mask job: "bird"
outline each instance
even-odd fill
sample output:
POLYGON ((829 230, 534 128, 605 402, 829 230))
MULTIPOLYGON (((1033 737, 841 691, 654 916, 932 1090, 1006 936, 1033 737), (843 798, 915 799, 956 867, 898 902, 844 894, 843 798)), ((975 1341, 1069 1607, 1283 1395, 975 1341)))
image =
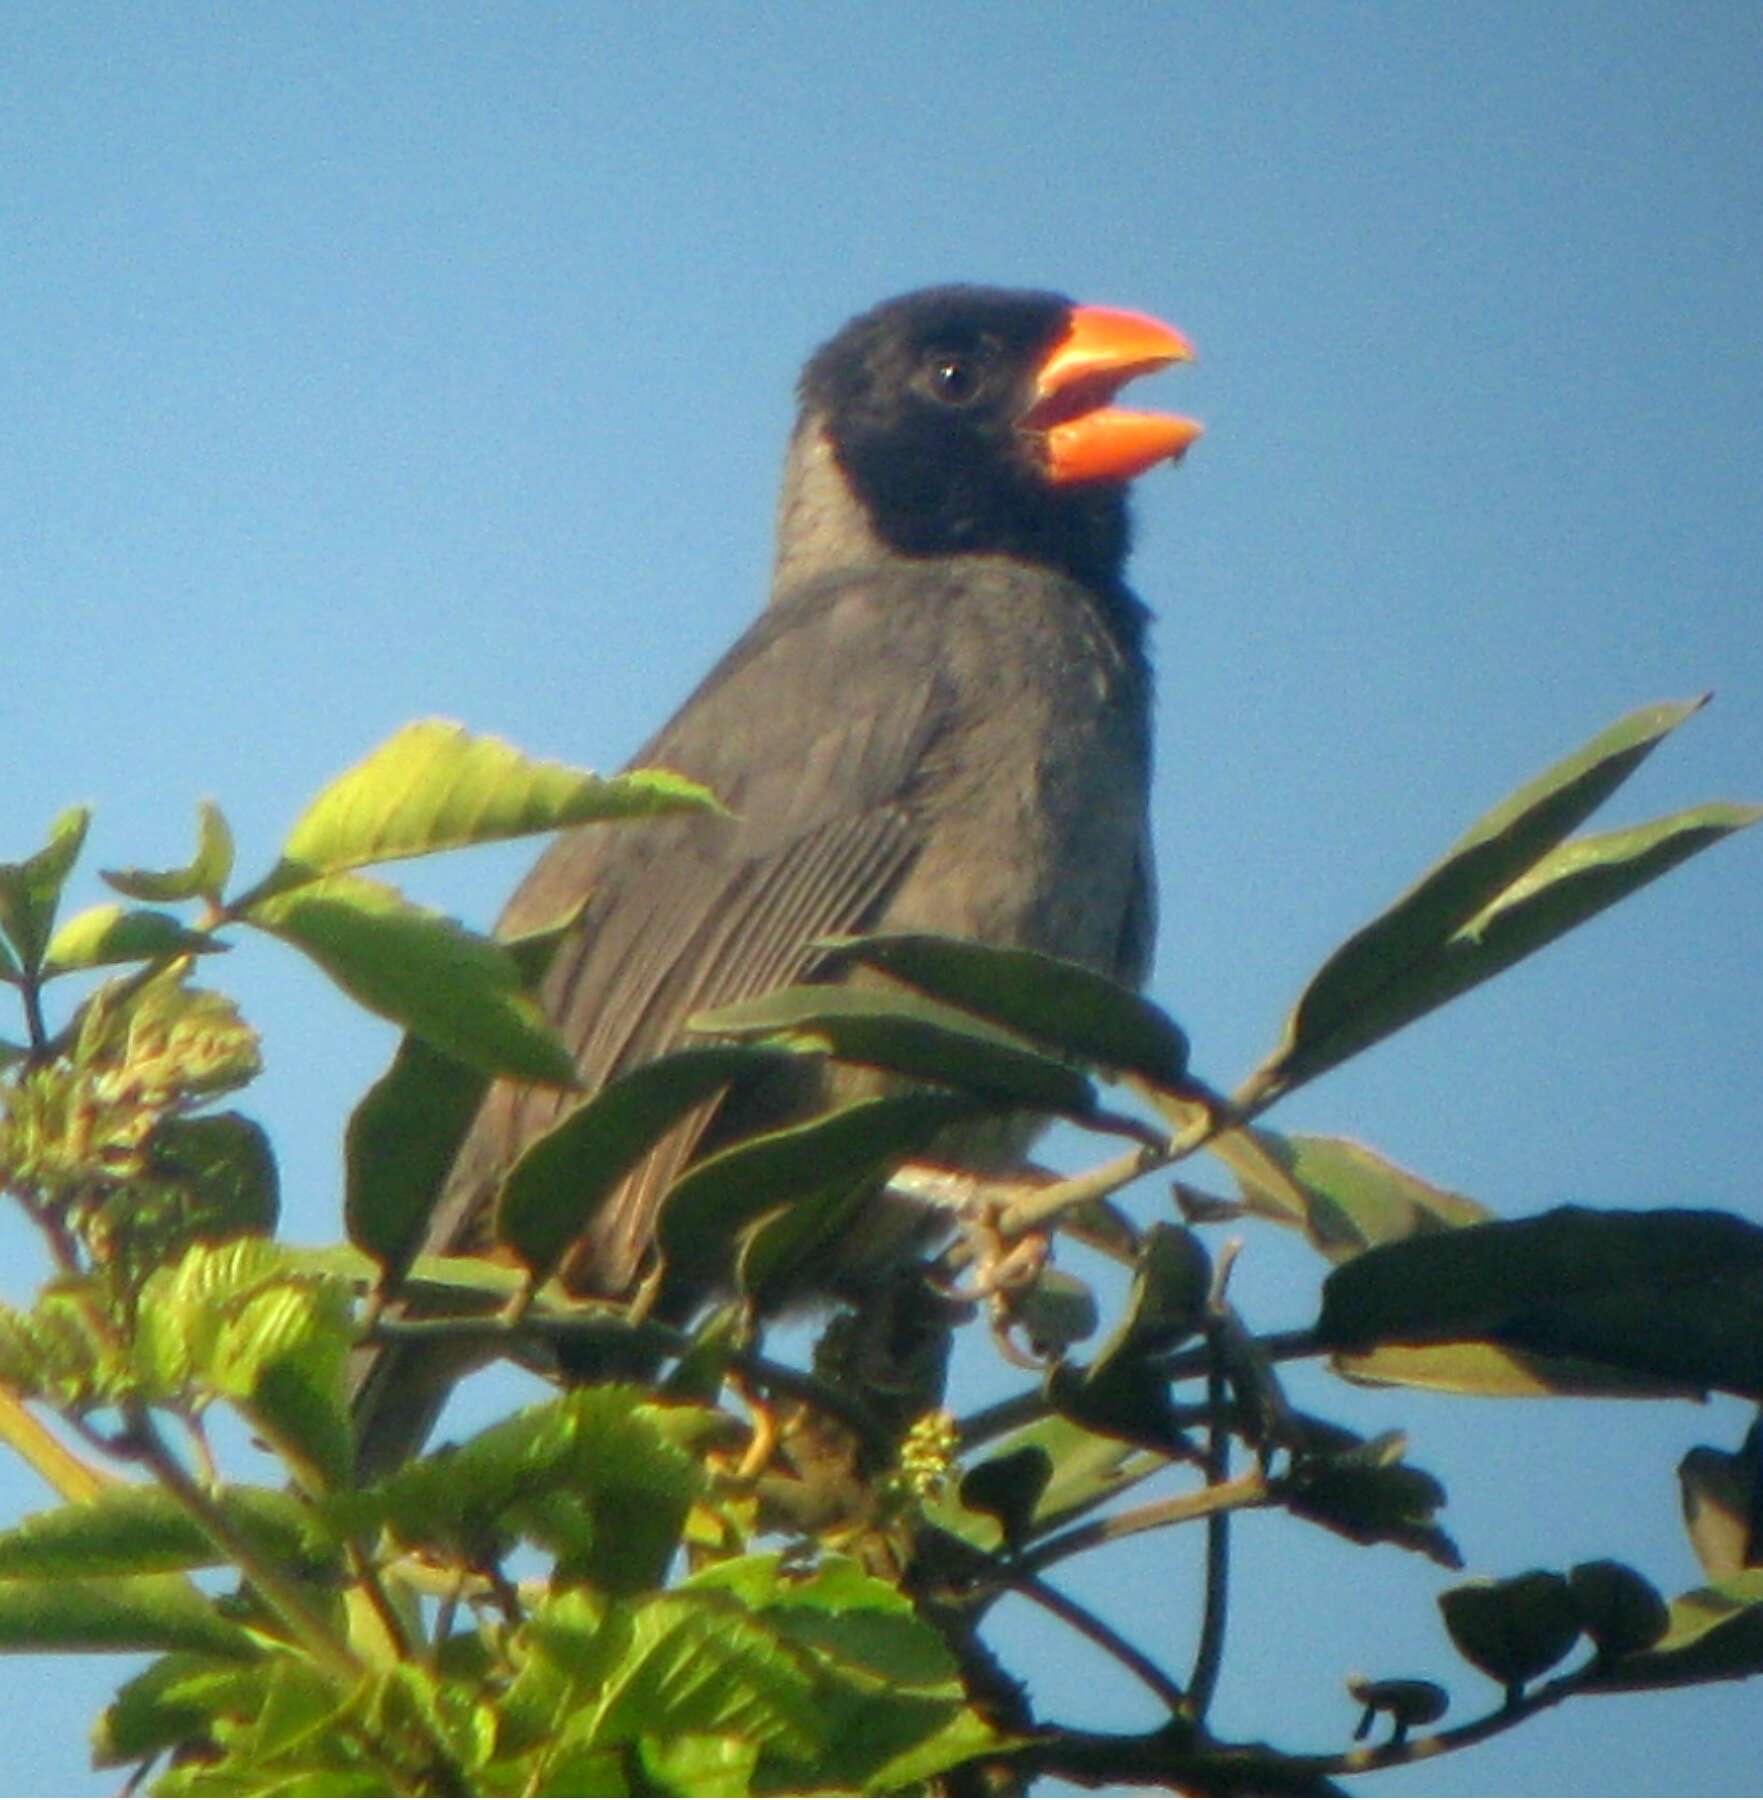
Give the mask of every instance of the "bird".
MULTIPOLYGON (((781 483, 769 604, 628 766, 668 768, 709 786, 727 812, 561 833, 511 897, 495 929, 509 939, 577 912, 538 990, 541 1005, 578 1064, 577 1090, 494 1082, 464 1139, 427 1229, 425 1253, 484 1253, 497 1187, 523 1149, 604 1083, 685 1043, 693 1015, 795 981, 829 978, 823 942, 830 934, 922 930, 1055 954, 1137 987, 1149 972, 1155 912, 1149 817, 1153 708, 1145 607, 1126 584, 1130 483, 1155 465, 1180 459, 1202 432, 1193 419, 1114 406, 1123 384, 1194 356, 1186 336, 1148 314, 1078 303, 1059 293, 952 284, 904 294, 851 319, 805 365, 781 483)), ((701 1107, 581 1223, 562 1274, 576 1294, 627 1295, 653 1248, 657 1209, 671 1181, 698 1156, 823 1108, 852 1077, 833 1075, 701 1107)), ((357 1388, 358 1469, 366 1480, 420 1449, 459 1369, 409 1342, 370 1347, 357 1388)), ((820 1295, 846 1294, 923 1242, 921 1228, 896 1202, 873 1201, 809 1279, 820 1295)), ((996 1168, 1019 1159, 1036 1126, 1021 1121, 953 1146, 948 1160, 996 1168)))

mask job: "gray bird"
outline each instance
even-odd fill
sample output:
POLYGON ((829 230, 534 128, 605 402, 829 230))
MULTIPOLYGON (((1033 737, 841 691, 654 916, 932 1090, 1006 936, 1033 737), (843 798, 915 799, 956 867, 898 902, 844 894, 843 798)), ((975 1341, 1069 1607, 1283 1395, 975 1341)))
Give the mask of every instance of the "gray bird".
MULTIPOLYGON (((504 910, 497 931, 511 937, 583 908, 548 969, 540 995, 590 1090, 684 1043, 693 1014, 818 974, 817 940, 836 933, 922 930, 1054 953, 1136 986, 1147 973, 1155 924, 1149 817, 1151 679, 1143 642, 1147 612, 1124 583, 1130 479, 1182 454, 1201 432, 1193 421, 1111 405, 1126 380, 1192 356, 1185 338, 1157 320, 1043 294, 954 285, 898 297, 849 323, 807 363, 783 479, 771 603, 630 765, 669 767, 708 785, 731 814, 565 833, 546 851, 504 910)), ((581 1226, 563 1276, 578 1294, 624 1295, 651 1252, 658 1203, 685 1165, 732 1140, 818 1110, 831 1096, 824 1080, 704 1107, 669 1136, 581 1226)), ((426 1236, 427 1253, 484 1251, 497 1187, 519 1154, 580 1096, 502 1081, 493 1086, 462 1147, 426 1236)), ((372 1350, 356 1402, 362 1474, 380 1474, 420 1446, 460 1368, 423 1346, 372 1350)), ((810 1291, 846 1294, 898 1262, 917 1234, 901 1209, 878 1203, 805 1277, 810 1291)), ((949 1159, 994 1170, 1022 1154, 1031 1123, 942 1147, 949 1159)))

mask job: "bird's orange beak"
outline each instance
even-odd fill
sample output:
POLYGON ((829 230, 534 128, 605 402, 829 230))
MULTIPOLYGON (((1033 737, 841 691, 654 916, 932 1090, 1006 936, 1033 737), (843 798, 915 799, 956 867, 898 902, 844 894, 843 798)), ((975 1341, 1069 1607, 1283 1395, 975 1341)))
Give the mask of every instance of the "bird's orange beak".
POLYGON ((1175 363, 1194 360, 1193 347, 1180 331, 1144 314, 1084 305, 1073 310, 1067 332, 1048 354, 1037 374, 1035 399, 1021 423, 1044 436, 1047 475, 1055 485, 1128 481, 1161 461, 1179 459, 1204 430, 1190 418, 1117 409, 1108 403, 1127 381, 1175 363))

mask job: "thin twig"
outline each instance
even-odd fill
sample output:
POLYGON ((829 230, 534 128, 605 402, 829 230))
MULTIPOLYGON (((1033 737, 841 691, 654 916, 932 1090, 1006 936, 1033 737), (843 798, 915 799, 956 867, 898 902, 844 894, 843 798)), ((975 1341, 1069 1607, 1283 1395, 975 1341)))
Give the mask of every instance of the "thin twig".
POLYGON ((1265 1474, 1258 1468, 1231 1481, 1117 1513, 1064 1532, 1024 1553, 1017 1568, 1031 1576, 1059 1561, 1110 1542, 1148 1531, 1207 1517, 1218 1512, 1271 1505, 1272 1496, 1265 1474))
MULTIPOLYGON (((1228 1614, 1229 1582, 1230 1511, 1222 1509, 1207 1516, 1202 1620, 1188 1689, 1190 1715, 1197 1721, 1204 1720, 1214 1697, 1221 1670, 1228 1614)), ((1207 1377, 1208 1425, 1204 1466, 1209 1489, 1221 1486, 1229 1479, 1230 1433, 1225 1415, 1228 1392, 1222 1359, 1216 1352, 1216 1337, 1209 1333, 1207 1342, 1215 1351, 1207 1377)))
POLYGON ((365 1667, 348 1647, 337 1639, 301 1594, 297 1582, 286 1579, 278 1568, 266 1561, 236 1529, 212 1497, 196 1483, 167 1446, 146 1406, 134 1401, 124 1406, 126 1450, 142 1462, 243 1575, 304 1649, 332 1678, 353 1684, 366 1673, 365 1667))
POLYGON ((1026 1577, 1011 1583, 1013 1589, 1065 1622, 1131 1672, 1175 1714, 1184 1710, 1188 1700, 1179 1686, 1153 1660, 1133 1646, 1097 1616, 1037 1578, 1026 1577))

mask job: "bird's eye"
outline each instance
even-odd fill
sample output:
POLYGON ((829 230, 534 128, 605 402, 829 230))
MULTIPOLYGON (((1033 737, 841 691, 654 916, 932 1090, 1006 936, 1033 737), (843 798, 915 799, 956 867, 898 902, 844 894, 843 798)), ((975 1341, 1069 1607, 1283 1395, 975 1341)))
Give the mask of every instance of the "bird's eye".
POLYGON ((981 383, 981 364, 977 357, 961 352, 937 351, 928 359, 925 372, 928 386, 934 397, 947 404, 963 405, 975 398, 981 383))

